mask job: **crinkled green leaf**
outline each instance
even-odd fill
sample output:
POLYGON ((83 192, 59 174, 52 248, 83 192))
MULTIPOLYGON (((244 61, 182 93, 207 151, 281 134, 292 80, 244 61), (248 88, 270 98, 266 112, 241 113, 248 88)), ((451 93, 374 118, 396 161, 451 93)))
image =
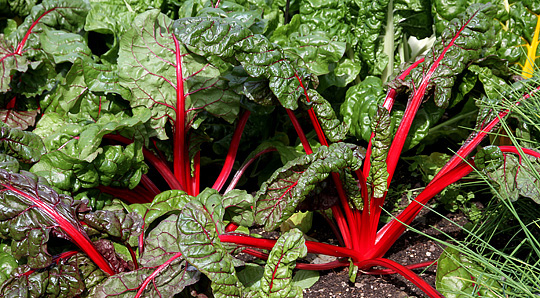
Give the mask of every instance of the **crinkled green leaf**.
POLYGON ((371 195, 375 198, 382 198, 388 189, 388 174, 386 161, 388 154, 388 150, 390 146, 392 138, 392 132, 389 128, 391 123, 390 115, 387 109, 381 106, 380 105, 372 125, 372 129, 376 135, 372 140, 371 165, 368 177, 367 178, 367 182, 371 187, 372 193, 371 195))
POLYGON ((162 266, 150 267, 144 267, 133 271, 120 273, 110 277, 96 287, 92 289, 90 297, 133 297, 137 292, 142 297, 172 297, 184 290, 186 286, 192 285, 198 281, 200 277, 200 273, 187 263, 183 258, 174 256, 170 258, 170 262, 162 264, 162 266))
POLYGON ((329 64, 338 62, 344 55, 346 48, 346 42, 337 41, 335 36, 330 35, 330 32, 320 31, 311 31, 307 25, 301 23, 301 15, 297 14, 292 18, 291 22, 276 29, 272 36, 271 41, 280 45, 283 49, 296 63, 300 67, 306 68, 312 73, 316 75, 321 75, 329 73, 329 64))
MULTIPOLYGON (((49 152, 57 150, 72 158, 83 161, 91 162, 101 153, 99 148, 103 136, 110 133, 122 131, 123 129, 135 127, 140 125, 147 121, 150 117, 148 110, 146 113, 138 115, 138 117, 129 117, 121 118, 110 115, 103 115, 97 122, 74 123, 67 122, 52 134, 45 138, 44 143, 49 152)), ((140 148, 135 148, 135 150, 140 150, 140 148)))
POLYGON ((335 143, 328 147, 322 146, 315 150, 313 154, 300 157, 288 163, 283 167, 275 171, 268 181, 263 184, 255 196, 256 201, 255 218, 257 223, 264 225, 266 230, 273 230, 294 213, 297 206, 315 187, 329 176, 331 172, 338 172, 349 167, 352 171, 358 169, 361 165, 362 160, 355 155, 355 147, 351 147, 347 144, 343 143, 335 143))
POLYGON ((224 63, 217 60, 216 56, 222 60, 229 61, 233 58, 241 64, 249 75, 253 77, 263 77, 269 80, 269 87, 283 106, 294 110, 297 106, 297 100, 302 93, 299 83, 294 77, 297 72, 280 47, 272 43, 262 35, 254 34, 242 25, 240 21, 230 18, 201 18, 180 19, 174 23, 175 33, 179 41, 185 44, 189 50, 208 59, 217 65, 224 63))
POLYGON ((487 146, 482 148, 481 148, 475 156, 474 161, 476 167, 480 170, 486 171, 486 172, 490 171, 494 171, 500 168, 504 163, 505 158, 504 155, 498 146, 487 146))
POLYGON ((261 281, 261 287, 260 291, 263 297, 303 297, 301 288, 292 282, 292 273, 297 259, 306 256, 307 250, 302 232, 297 229, 294 229, 283 234, 277 241, 269 255, 265 268, 263 277, 261 281))
POLYGON ((484 267, 478 263, 454 249, 447 247, 437 262, 436 287, 439 292, 448 298, 461 298, 474 296, 483 297, 498 297, 492 289, 501 289, 501 286, 494 276, 486 272, 484 267))
POLYGON ((344 139, 348 130, 347 125, 338 119, 330 103, 319 94, 315 90, 309 89, 308 94, 310 101, 308 105, 314 110, 317 117, 326 137, 332 142, 336 142, 340 141, 344 139))
POLYGON ((10 278, 12 274, 19 265, 16 259, 8 252, 0 252, 0 285, 3 284, 6 280, 10 278))
POLYGON ((182 240, 177 242, 180 250, 188 261, 211 280, 214 297, 242 297, 243 287, 236 275, 233 263, 233 258, 219 240, 218 227, 222 219, 217 216, 220 212, 219 209, 224 209, 217 204, 216 196, 220 195, 209 194, 206 198, 206 205, 198 200, 187 203, 182 211, 178 216, 176 228, 182 240), (212 211, 207 211, 210 206, 212 211))
POLYGON ((125 97, 128 95, 127 91, 119 85, 117 69, 116 65, 108 65, 98 64, 89 59, 77 59, 74 63, 65 77, 56 89, 46 99, 41 102, 41 107, 45 109, 46 113, 56 112, 63 115, 63 118, 69 118, 90 120, 94 121, 104 114, 112 114, 121 115, 125 113, 124 110, 129 107, 127 104, 119 102, 111 94, 119 94, 125 97), (109 93, 105 96, 103 93, 109 93))
POLYGON ((19 129, 11 128, 4 126, 0 126, 0 152, 6 154, 10 155, 25 163, 32 163, 38 161, 45 152, 43 142, 39 136, 31 132, 24 131, 19 129))
POLYGON ((431 51, 427 54, 423 63, 424 67, 413 69, 411 75, 415 84, 419 84, 423 80, 429 79, 429 87, 433 88, 435 104, 440 107, 447 107, 450 101, 452 88, 454 85, 458 75, 471 63, 477 61, 482 58, 486 49, 492 46, 495 40, 495 30, 493 24, 493 15, 495 12, 495 7, 489 4, 479 4, 470 6, 459 18, 453 19, 442 33, 440 38, 434 45, 431 51))
POLYGON ((130 101, 135 115, 151 110, 152 114, 151 125, 161 139, 168 139, 165 131, 166 123, 177 120, 176 113, 184 111, 176 111, 177 105, 180 101, 183 93, 185 97, 185 109, 190 111, 187 115, 186 123, 190 123, 198 113, 204 111, 230 122, 234 121, 239 111, 239 97, 228 88, 228 83, 220 78, 220 66, 208 61, 201 57, 187 53, 181 42, 188 42, 178 34, 179 30, 177 25, 173 26, 173 21, 158 11, 154 10, 140 14, 135 18, 132 28, 122 37, 118 62, 118 70, 121 85, 131 91, 130 101), (182 77, 176 75, 182 70, 182 77), (183 92, 176 90, 183 86, 183 92), (159 90, 159 92, 151 92, 147 90, 159 90))
POLYGON ((345 101, 340 107, 340 112, 345 123, 350 126, 350 134, 359 139, 362 139, 368 141, 371 136, 371 118, 376 114, 378 105, 383 101, 385 94, 380 78, 369 76, 360 83, 353 86, 348 89, 346 94, 345 101))
POLYGON ((222 202, 224 208, 226 212, 226 218, 235 223, 242 226, 252 226, 254 221, 254 216, 253 212, 254 200, 253 196, 249 194, 244 190, 233 189, 223 195, 222 202))
MULTIPOLYGON (((41 46, 40 37, 42 33, 48 29, 52 28, 74 32, 81 30, 89 7, 87 3, 83 1, 70 1, 53 0, 46 1, 32 8, 31 12, 17 29, 8 36, 0 36, 0 58, 3 70, 0 79, 0 92, 4 92, 10 89, 11 76, 18 72, 26 72, 30 69, 35 69, 46 59, 41 46)), ((25 76, 25 80, 32 80, 42 81, 42 84, 51 84, 55 76, 50 77, 45 80, 42 74, 38 72, 33 75, 29 75, 25 76)))
POLYGON ((18 173, 20 168, 20 166, 18 160, 14 157, 10 155, 4 154, 0 154, 0 168, 8 171, 14 173, 18 173))
POLYGON ((68 32, 61 30, 54 30, 46 29, 43 34, 40 35, 42 48, 47 54, 52 56, 53 60, 57 64, 69 61, 73 63, 76 59, 91 56, 91 51, 83 37, 79 34, 68 32))
POLYGON ((82 160, 68 156, 61 151, 53 151, 42 156, 40 161, 31 168, 32 172, 47 179, 51 185, 63 190, 68 190, 77 191, 81 188, 92 188, 101 185, 117 187, 133 188, 137 186, 143 174, 147 171, 147 167, 144 161, 140 145, 133 143, 125 147, 121 146, 107 146, 100 148, 92 162, 82 160))
POLYGON ((477 74, 479 81, 483 83, 484 90, 487 96, 492 99, 496 99, 500 98, 502 93, 505 88, 507 91, 510 87, 506 82, 506 81, 499 77, 493 74, 492 70, 487 67, 483 67, 476 65, 471 65, 468 69, 473 72, 477 74))
POLYGON ((38 0, 10 0, 8 1, 4 1, 0 6, 0 13, 4 15, 13 15, 24 16, 30 13, 31 10, 38 0))
POLYGON ((175 212, 182 209, 184 205, 193 199, 193 197, 180 190, 168 190, 156 195, 151 204, 132 204, 127 207, 129 212, 134 211, 139 213, 144 219, 144 223, 146 227, 150 226, 152 222, 160 217, 172 212, 175 212))
POLYGON ((79 215, 79 219, 87 225, 85 227, 88 234, 91 235, 97 232, 98 233, 108 235, 114 241, 128 244, 132 246, 137 246, 139 237, 143 230, 143 220, 140 214, 134 212, 128 213, 121 211, 113 211, 99 210, 94 212, 84 213, 79 215))
MULTIPOLYGON (((537 158, 526 155, 522 156, 521 158, 512 154, 505 154, 504 160, 501 166, 494 170, 490 170, 489 166, 484 166, 484 169, 488 171, 487 175, 495 186, 497 192, 500 193, 514 201, 521 197, 527 197, 540 204, 540 181, 538 174, 540 171, 540 163, 537 158)), ((501 160, 497 158, 497 150, 490 155, 483 157, 484 161, 488 157, 496 162, 493 165, 500 164, 501 160)))

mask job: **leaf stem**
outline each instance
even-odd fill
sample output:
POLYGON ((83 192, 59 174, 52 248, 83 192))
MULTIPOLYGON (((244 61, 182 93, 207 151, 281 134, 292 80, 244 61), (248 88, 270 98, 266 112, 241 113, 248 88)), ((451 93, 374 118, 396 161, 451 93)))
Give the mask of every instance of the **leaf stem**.
POLYGON ((221 171, 212 188, 217 190, 219 192, 225 183, 231 172, 234 163, 239 146, 241 138, 243 132, 250 115, 250 111, 246 110, 241 116, 239 120, 231 141, 224 165, 221 171))
POLYGON ((173 169, 174 175, 184 190, 190 195, 198 195, 193 193, 190 181, 191 180, 190 167, 189 165, 190 161, 186 142, 187 140, 186 135, 187 131, 186 126, 186 97, 184 91, 184 82, 182 68, 182 58, 180 44, 175 35, 172 34, 175 46, 175 50, 176 62, 175 66, 176 74, 176 117, 174 125, 174 152, 173 169))
POLYGON ((372 259, 363 261, 356 264, 360 269, 364 268, 368 268, 376 266, 380 266, 391 269, 396 272, 410 281, 418 287, 427 295, 431 298, 443 298, 445 297, 436 290, 429 284, 412 271, 406 267, 394 261, 388 259, 382 258, 372 259))

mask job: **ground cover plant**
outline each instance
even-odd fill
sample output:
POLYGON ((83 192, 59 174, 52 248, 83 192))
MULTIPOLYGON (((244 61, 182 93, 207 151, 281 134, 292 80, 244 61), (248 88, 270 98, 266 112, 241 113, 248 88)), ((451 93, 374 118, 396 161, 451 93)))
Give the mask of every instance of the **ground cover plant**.
MULTIPOLYGON (((392 39, 366 41, 381 35, 380 28, 370 33, 362 22, 376 16, 374 11, 353 11, 360 17, 356 29, 364 38, 344 33, 352 27, 350 15, 341 16, 335 28, 344 34, 333 40, 331 31, 309 27, 318 19, 330 17, 317 15, 315 1, 310 8, 298 3, 183 2, 180 6, 162 1, 147 3, 116 1, 45 1, 39 4, 11 4, 3 9, 21 17, 4 20, 1 59, 3 70, 0 82, 3 104, 0 217, 3 263, 7 269, 0 291, 7 296, 107 297, 112 296, 147 297, 199 294, 241 297, 299 297, 302 289, 292 281, 293 269, 323 270, 349 266, 352 281, 358 273, 401 274, 432 298, 443 295, 411 271, 434 263, 401 265, 383 256, 432 197, 476 168, 494 173, 507 168, 500 158, 517 154, 540 157, 536 150, 506 146, 481 150, 474 158, 466 159, 508 111, 479 110, 477 129, 407 208, 380 228, 381 211, 401 153, 425 140, 428 130, 451 108, 469 112, 479 92, 491 99, 502 98, 498 85, 515 80, 507 64, 529 61, 519 51, 500 49, 503 41, 521 45, 520 35, 528 31, 511 30, 514 19, 499 5, 476 3, 460 14, 435 18, 437 35, 425 56, 402 55, 392 39), (283 233, 277 240, 253 236, 249 228, 262 226, 269 232, 297 214, 298 208, 322 212, 341 245, 306 240, 298 228, 283 233), (268 166, 257 164, 261 185, 244 177, 250 166, 277 152, 268 166), (301 260, 308 252, 338 257, 335 261, 314 265, 301 260), (264 265, 248 265, 236 257, 239 251, 265 260, 264 265), (325 99, 350 84, 342 103, 325 99), (352 141, 367 137, 367 150, 352 141), (342 119, 333 110, 339 103, 342 119), (246 159, 243 164, 236 162, 238 155, 246 159), (406 100, 401 111, 393 108, 406 100), (382 83, 388 81, 385 97, 382 83), (495 25, 507 20, 506 27, 495 25), (313 133, 303 132, 310 125, 313 133)), ((412 16, 428 14, 424 5, 419 8, 399 9, 399 13, 409 16, 400 26, 417 22, 412 16)), ((529 175, 516 180, 519 195, 530 195, 529 175)), ((518 103, 534 95, 536 89, 514 87, 518 103)), ((386 23, 384 36, 402 36, 386 23)), ((537 38, 525 46, 535 54, 537 38)), ((384 15, 391 24, 398 12, 384 15)))

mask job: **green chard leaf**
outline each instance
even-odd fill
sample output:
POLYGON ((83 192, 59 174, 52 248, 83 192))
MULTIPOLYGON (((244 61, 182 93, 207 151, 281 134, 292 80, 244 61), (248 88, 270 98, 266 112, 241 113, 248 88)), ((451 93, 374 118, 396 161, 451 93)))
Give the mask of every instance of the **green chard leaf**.
POLYGON ((390 115, 387 109, 380 105, 372 125, 372 130, 374 131, 375 135, 372 141, 371 166, 367 179, 367 183, 371 186, 372 193, 371 195, 375 198, 382 198, 388 189, 388 178, 389 174, 387 170, 387 166, 386 161, 392 137, 392 133, 390 129, 391 121, 390 115))
POLYGON ((37 135, 33 133, 14 128, 10 128, 5 126, 0 126, 0 152, 14 157, 24 163, 33 163, 39 161, 42 155, 45 154, 45 150, 42 139, 37 135))
POLYGON ((339 172, 345 169, 356 170, 360 168, 362 160, 356 154, 356 146, 344 143, 335 143, 328 147, 324 146, 319 147, 310 155, 305 155, 291 161, 281 168, 275 171, 268 181, 264 182, 260 189, 256 195, 255 221, 259 224, 264 225, 266 230, 272 230, 278 227, 284 221, 293 214, 299 203, 303 201, 316 186, 327 178, 331 172, 339 172))
MULTIPOLYGON (((68 1, 45 1, 39 5, 33 7, 30 14, 18 28, 8 36, 0 35, 0 58, 3 71, 0 77, 0 92, 5 92, 11 89, 10 84, 13 75, 17 72, 25 73, 30 70, 35 70, 43 65, 52 63, 48 60, 46 51, 42 48, 41 37, 49 30, 62 30, 62 34, 55 31, 58 35, 71 34, 66 31, 73 32, 77 32, 82 29, 86 15, 89 9, 88 4, 84 1, 68 1)), ((41 82, 41 86, 37 88, 37 94, 53 87, 52 81, 56 79, 54 75, 44 80, 43 73, 37 72, 30 72, 25 78, 25 80, 41 82)), ((56 45, 57 52, 64 56, 68 50, 63 47, 70 47, 76 37, 72 36, 70 42, 56 45)), ((51 40, 50 36, 44 38, 45 43, 51 40)))
POLYGON ((132 188, 137 186, 143 174, 147 171, 147 167, 144 161, 141 146, 134 143, 125 146, 105 146, 98 151, 92 161, 81 160, 67 155, 61 151, 53 151, 42 156, 41 160, 33 166, 30 170, 40 176, 46 178, 51 185, 59 189, 77 191, 83 188, 94 188, 100 185, 117 187, 132 188))
POLYGON ((225 210, 225 218, 239 225, 248 227, 253 225, 254 220, 254 216, 253 211, 254 200, 253 196, 249 194, 244 190, 233 189, 223 195, 223 199, 222 203, 225 210))
POLYGON ((110 277, 100 284, 92 289, 90 297, 133 297, 138 294, 142 297, 171 297, 183 291, 186 287, 199 281, 200 273, 196 270, 178 255, 174 255, 159 266, 144 267, 133 271, 120 273, 110 277))
POLYGON ((303 297, 302 290, 299 286, 294 285, 292 278, 292 274, 293 270, 296 265, 296 260, 307 255, 307 248, 304 243, 303 233, 297 228, 283 234, 278 240, 270 253, 264 269, 264 274, 261 281, 260 287, 261 297, 303 297))
POLYGON ((330 64, 338 62, 344 55, 347 43, 335 40, 336 36, 332 36, 330 32, 322 31, 312 31, 307 24, 301 24, 302 16, 298 14, 292 18, 291 22, 276 29, 271 37, 271 41, 280 45, 292 60, 296 60, 296 64, 300 67, 306 68, 315 75, 323 75, 330 72, 330 64))
POLYGON ((439 292, 448 298, 454 298, 469 297, 472 295, 480 297, 498 297, 492 289, 501 289, 501 285, 497 281, 494 276, 486 272, 483 266, 453 248, 447 247, 437 262, 436 287, 439 292))
POLYGON ((160 139, 167 139, 166 124, 177 119, 177 106, 184 98, 187 115, 186 123, 192 123, 196 115, 204 110, 209 113, 230 122, 234 121, 239 111, 239 98, 233 91, 229 90, 227 82, 221 78, 223 62, 216 64, 201 57, 187 52, 182 43, 189 40, 181 34, 182 30, 178 28, 178 24, 156 10, 152 10, 141 14, 135 18, 132 28, 122 36, 118 61, 118 68, 120 84, 131 92, 129 99, 135 116, 144 113, 150 109, 152 114, 151 125, 160 139), (160 90, 149 94, 148 90, 160 90), (177 89, 183 86, 183 91, 177 89))
POLYGON ((314 90, 311 89, 307 91, 310 102, 306 104, 313 109, 326 136, 331 142, 337 142, 343 140, 347 134, 348 128, 345 123, 344 123, 338 119, 330 103, 326 100, 318 93, 314 90))
POLYGON ((522 197, 528 197, 540 205, 540 180, 538 174, 540 171, 540 163, 537 158, 526 155, 520 157, 513 154, 503 154, 498 147, 487 147, 480 151, 475 158, 475 165, 477 161, 479 169, 485 171, 495 187, 497 192, 500 193, 514 201, 522 197))
POLYGON ((192 52, 205 57, 210 62, 225 67, 224 61, 232 61, 233 58, 240 63, 248 74, 253 77, 263 77, 269 81, 268 86, 283 106, 293 110, 297 108, 297 100, 303 93, 295 76, 298 72, 287 57, 281 47, 272 43, 262 35, 255 34, 243 26, 240 21, 230 18, 219 18, 202 17, 198 18, 187 18, 176 21, 174 27, 177 38, 192 52))
POLYGON ((211 280, 214 297, 242 297, 243 287, 236 275, 233 258, 219 240, 219 233, 223 232, 223 225, 222 221, 224 213, 224 209, 221 205, 221 199, 219 193, 214 190, 205 190, 194 200, 186 204, 181 213, 177 216, 176 227, 178 234, 181 238, 178 245, 184 257, 188 261, 211 280))
POLYGON ((0 286, 0 295, 4 297, 63 297, 67 298, 77 296, 83 293, 87 288, 91 288, 95 286, 106 278, 106 274, 97 268, 89 258, 82 254, 77 253, 66 259, 60 259, 55 265, 51 266, 45 270, 35 270, 28 265, 24 265, 17 268, 11 278, 6 282, 0 286))
POLYGON ((487 4, 471 5, 460 17, 452 20, 434 45, 431 51, 425 56, 424 67, 416 68, 411 71, 411 75, 414 85, 418 86, 422 81, 428 79, 428 89, 432 89, 434 93, 434 101, 438 107, 446 108, 450 104, 451 92, 458 75, 464 71, 470 63, 476 62, 485 57, 486 49, 491 47, 495 40, 495 33, 492 16, 495 12, 494 6, 487 4))
POLYGON ((340 112, 345 123, 350 126, 350 134, 359 139, 369 141, 371 134, 371 118, 376 114, 379 104, 381 104, 384 99, 385 95, 381 79, 373 76, 367 76, 362 82, 347 89, 345 101, 340 107, 340 112))

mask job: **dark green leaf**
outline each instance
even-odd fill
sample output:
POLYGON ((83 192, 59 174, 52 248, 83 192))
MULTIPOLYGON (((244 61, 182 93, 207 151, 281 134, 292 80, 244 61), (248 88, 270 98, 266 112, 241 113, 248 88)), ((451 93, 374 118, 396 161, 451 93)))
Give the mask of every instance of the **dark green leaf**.
POLYGON ((283 167, 274 172, 270 179, 263 184, 255 197, 256 201, 256 222, 265 225, 265 230, 272 230, 276 228, 285 220, 293 214, 297 206, 315 187, 329 176, 331 172, 337 172, 349 168, 354 171, 359 168, 362 161, 355 153, 355 146, 351 147, 347 144, 343 143, 336 143, 327 147, 323 146, 315 150, 313 154, 300 157, 288 163, 283 167))

